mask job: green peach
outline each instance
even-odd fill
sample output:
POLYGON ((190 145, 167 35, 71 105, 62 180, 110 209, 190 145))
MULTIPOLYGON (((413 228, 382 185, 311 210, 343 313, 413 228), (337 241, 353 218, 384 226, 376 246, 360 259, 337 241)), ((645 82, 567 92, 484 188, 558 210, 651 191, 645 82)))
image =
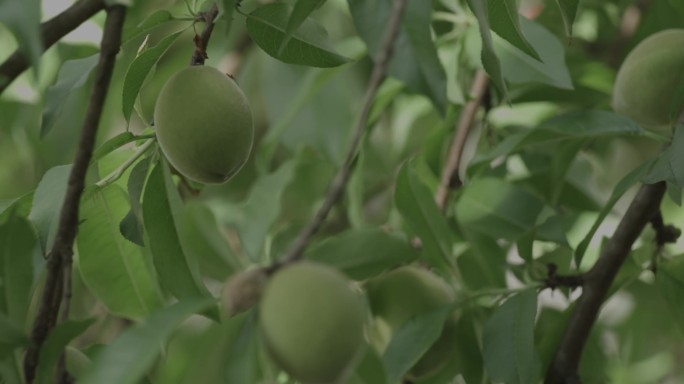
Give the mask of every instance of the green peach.
POLYGON ((252 115, 247 99, 234 80, 215 68, 203 66, 192 66, 181 70, 170 78, 161 90, 155 105, 154 116, 157 139, 163 152, 173 167, 189 179, 204 183, 224 183, 238 172, 248 159, 252 145, 254 133, 252 115))
POLYGON ((275 273, 267 283, 259 307, 259 324, 266 347, 276 364, 296 379, 304 383, 337 383, 344 380, 353 368, 361 354, 364 344, 364 307, 361 298, 351 288, 346 278, 339 272, 332 268, 312 262, 300 262, 283 268, 275 273))
MULTIPOLYGON (((627 55, 618 72, 615 83, 612 104, 615 111, 633 119, 648 129, 661 129, 670 125, 670 111, 676 95, 677 88, 684 78, 684 29, 668 29, 654 34, 643 40, 627 55)), ((677 108, 682 109, 680 104, 677 108)))

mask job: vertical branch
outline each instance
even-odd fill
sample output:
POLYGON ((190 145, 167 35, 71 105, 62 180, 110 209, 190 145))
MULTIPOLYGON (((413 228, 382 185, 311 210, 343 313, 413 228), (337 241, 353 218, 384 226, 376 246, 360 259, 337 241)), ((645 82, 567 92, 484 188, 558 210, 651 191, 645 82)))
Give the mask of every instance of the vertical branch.
POLYGON ((487 76, 484 71, 478 70, 475 75, 470 91, 471 100, 464 106, 458 121, 454 137, 449 150, 447 161, 441 175, 440 182, 437 190, 435 199, 439 208, 443 210, 445 209, 449 194, 451 189, 458 188, 461 184, 458 173, 465 144, 478 109, 482 103, 488 87, 489 82, 487 76))
MULTIPOLYGON (((55 17, 41 24, 43 48, 46 50, 66 35, 105 7, 105 0, 79 0, 70 7, 55 17)), ((0 65, 0 94, 24 71, 30 66, 26 56, 21 50, 17 49, 0 65)))
POLYGON ((578 372, 579 364, 583 349, 608 291, 619 270, 627 257, 633 244, 637 239, 644 228, 658 213, 659 207, 666 189, 664 181, 656 184, 642 186, 618 226, 613 236, 605 245, 596 264, 586 273, 582 289, 582 294, 577 303, 546 376, 545 384, 573 384, 580 383, 578 372))
POLYGON ((342 196, 345 187, 352 172, 358 149, 369 119, 371 108, 379 87, 384 79, 391 56, 394 43, 398 34, 402 16, 407 0, 395 0, 391 14, 385 32, 365 94, 361 114, 354 129, 350 147, 343 165, 331 183, 324 201, 309 225, 302 230, 287 253, 276 263, 270 267, 271 272, 285 264, 298 260, 302 255, 311 239, 318 231, 334 206, 342 196))
POLYGON ((68 185, 60 216, 57 232, 47 265, 47 275, 38 312, 31 333, 32 344, 28 349, 24 359, 24 370, 26 381, 31 384, 34 380, 40 351, 50 331, 56 324, 62 299, 63 286, 70 285, 70 281, 65 281, 65 270, 72 267, 73 245, 78 229, 79 205, 84 186, 86 173, 91 159, 99 123, 112 75, 116 56, 119 50, 124 19, 126 10, 124 6, 116 5, 108 9, 101 46, 101 51, 87 113, 83 124, 79 146, 69 178, 68 185))

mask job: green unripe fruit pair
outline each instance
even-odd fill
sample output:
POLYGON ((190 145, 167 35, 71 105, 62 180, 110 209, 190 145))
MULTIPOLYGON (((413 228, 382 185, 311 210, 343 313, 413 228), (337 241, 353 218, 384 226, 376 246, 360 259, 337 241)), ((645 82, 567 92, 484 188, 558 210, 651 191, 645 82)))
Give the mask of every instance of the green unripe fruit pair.
MULTIPOLYGON (((376 322, 376 346, 383 352, 393 335, 414 317, 443 307, 452 303, 455 299, 453 291, 449 285, 438 277, 427 270, 414 266, 406 266, 394 270, 368 282, 366 288, 372 312, 376 322)), ((455 349, 452 341, 455 322, 453 318, 448 318, 440 337, 412 368, 408 375, 415 380, 427 377, 437 372, 453 357, 455 349)))
POLYGON ((223 183, 239 171, 248 159, 251 149, 254 134, 252 116, 247 99, 234 80, 215 68, 203 66, 191 66, 180 71, 170 78, 161 90, 155 106, 154 117, 157 139, 164 154, 173 167, 189 179, 204 183, 223 183))
MULTIPOLYGON (((616 79, 612 102, 614 110, 631 118, 647 129, 661 129, 670 125, 672 105, 676 98, 677 88, 684 78, 684 29, 670 29, 653 34, 638 44, 628 55, 619 69, 616 79)), ((682 105, 675 105, 673 109, 681 111, 682 105)))
POLYGON ((259 322, 264 342, 272 358, 280 367, 294 378, 306 384, 338 383, 343 381, 360 357, 364 344, 364 307, 360 297, 351 288, 346 278, 336 270, 320 264, 309 262, 300 262, 293 265, 284 267, 273 275, 266 285, 259 307, 259 322))

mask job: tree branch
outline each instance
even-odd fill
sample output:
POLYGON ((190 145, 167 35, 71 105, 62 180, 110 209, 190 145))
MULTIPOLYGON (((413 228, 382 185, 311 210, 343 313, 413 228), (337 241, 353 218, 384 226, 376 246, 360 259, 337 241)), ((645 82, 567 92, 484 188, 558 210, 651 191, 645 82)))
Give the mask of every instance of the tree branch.
MULTIPOLYGON (((66 35, 105 7, 104 0, 80 0, 55 17, 41 24, 42 33, 43 49, 46 50, 66 35)), ((0 94, 24 71, 29 67, 28 60, 23 52, 17 49, 0 65, 0 94)))
POLYGON ((99 123, 111 79, 116 57, 121 43, 121 35, 126 10, 124 6, 116 5, 108 9, 101 46, 101 51, 87 113, 83 124, 79 146, 69 178, 68 185, 60 216, 57 232, 47 265, 47 275, 39 308, 31 333, 32 344, 28 349, 24 359, 24 371, 27 383, 33 383, 40 350, 49 332, 56 324, 62 299, 63 286, 71 282, 64 282, 65 270, 71 269, 74 242, 78 228, 79 208, 81 196, 85 185, 85 177, 92 155, 99 123))
POLYGON ((487 75, 484 71, 478 70, 475 75, 470 91, 471 99, 464 107, 459 118, 453 140, 451 144, 446 164, 442 172, 435 199, 437 204, 440 209, 444 210, 451 189, 458 188, 461 184, 458 173, 464 147, 470 130, 477 111, 483 100, 487 90, 489 82, 487 75))
POLYGON ((606 243, 596 264, 586 273, 581 296, 578 301, 546 376, 545 384, 579 384, 578 368, 582 352, 606 295, 612 283, 620 268, 629 254, 632 246, 644 228, 657 213, 666 189, 664 181, 656 184, 642 186, 638 193, 632 202, 611 239, 606 243))
POLYGON ((208 58, 206 51, 214 26, 214 22, 219 12, 218 6, 215 1, 210 9, 210 10, 202 15, 205 22, 204 28, 200 36, 195 35, 195 42, 196 48, 191 58, 190 65, 204 65, 205 60, 208 58))
POLYGON ((342 196, 345 187, 353 169, 359 146, 367 125, 372 105, 379 87, 384 79, 393 48, 400 26, 403 12, 406 4, 406 0, 395 0, 390 18, 387 25, 380 49, 375 60, 375 64, 365 93, 362 111, 353 132, 352 140, 344 164, 330 184, 326 198, 314 217, 311 223, 301 231, 288 251, 281 259, 273 264, 269 269, 271 273, 284 265, 295 261, 301 258, 312 237, 317 233, 329 213, 342 196))

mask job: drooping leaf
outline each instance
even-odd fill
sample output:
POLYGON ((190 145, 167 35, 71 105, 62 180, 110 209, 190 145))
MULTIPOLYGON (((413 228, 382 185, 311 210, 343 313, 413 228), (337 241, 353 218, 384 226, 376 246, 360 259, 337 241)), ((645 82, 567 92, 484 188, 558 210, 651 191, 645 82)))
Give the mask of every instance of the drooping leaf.
POLYGON ((514 240, 526 234, 535 228, 539 215, 544 207, 544 202, 534 195, 501 179, 489 178, 475 179, 465 188, 456 205, 456 216, 460 225, 467 228, 495 238, 514 240))
POLYGON ((85 58, 70 60, 64 63, 60 69, 56 83, 49 87, 45 93, 45 103, 40 132, 40 137, 43 138, 51 129, 60 115, 63 107, 65 106, 70 95, 85 86, 89 77, 99 58, 97 54, 85 58))
POLYGON ((57 228, 63 202, 65 197, 68 179, 71 169, 71 165, 65 165, 52 168, 47 171, 39 183, 35 193, 29 218, 33 223, 38 233, 40 243, 44 253, 51 248, 57 228))
POLYGON ((184 299, 171 306, 157 310, 142 323, 126 330, 98 354, 93 363, 79 379, 79 384, 107 384, 138 383, 145 375, 161 351, 162 346, 168 341, 176 327, 193 314, 207 310, 216 304, 213 300, 205 298, 184 299))
POLYGON ((646 183, 651 184, 661 181, 666 181, 667 183, 680 188, 684 188, 684 124, 679 124, 675 131, 673 140, 668 148, 660 154, 653 166, 642 180, 646 183))
MULTIPOLYGON (((574 86, 565 62, 565 52, 562 44, 555 35, 536 22, 521 18, 520 25, 539 56, 538 60, 533 59, 525 52, 520 51, 519 47, 511 45, 501 39, 494 40, 500 59, 504 76, 508 82, 517 84, 538 83, 547 84, 562 89, 572 90, 574 86)), ((489 0, 495 2, 499 0, 489 0)))
POLYGON ((452 310, 451 306, 432 311, 416 316, 410 320, 395 333, 387 347, 383 356, 383 361, 388 373, 389 381, 393 383, 397 382, 409 371, 437 340, 440 336, 446 320, 452 310))
POLYGON ((451 247, 452 243, 450 230, 444 217, 439 210, 428 188, 419 179, 411 162, 407 162, 402 167, 397 178, 394 200, 396 206, 407 224, 421 239, 423 246, 423 256, 426 262, 436 268, 448 271, 450 267, 451 247))
POLYGON ((614 206, 626 191, 642 179, 652 164, 652 160, 644 163, 629 173, 618 182, 612 192, 610 197, 603 207, 596 220, 584 238, 577 246, 575 250, 575 261, 576 265, 580 266, 584 255, 588 247, 596 232, 605 218, 612 210, 614 206))
POLYGON ((339 235, 330 237, 320 244, 310 249, 306 254, 308 258, 331 265, 345 273, 354 280, 364 280, 375 276, 388 269, 417 259, 418 255, 417 251, 410 245, 406 239, 401 239, 378 229, 357 229, 347 231, 339 235))
POLYGON ((563 21, 565 27, 566 35, 571 38, 573 36, 572 29, 579 6, 580 0, 556 0, 556 2, 559 7, 563 21))
MULTIPOLYGON (((442 115, 446 114, 446 73, 439 59, 431 33, 432 1, 408 1, 404 10, 401 27, 393 47, 393 52, 388 69, 389 74, 405 83, 409 90, 427 96, 442 115)), ((377 59, 392 10, 393 0, 348 0, 355 26, 368 48, 369 53, 373 59, 377 59)))
POLYGON ((251 311, 243 321, 236 339, 229 348, 228 354, 230 358, 226 365, 226 378, 227 382, 243 383, 258 382, 258 378, 257 374, 259 370, 258 341, 257 319, 254 311, 251 311))
POLYGON ((271 56, 285 63, 303 65, 315 67, 336 67, 352 61, 334 52, 325 41, 326 33, 324 28, 312 19, 306 19, 292 36, 286 48, 280 52, 280 48, 285 37, 287 25, 292 11, 291 7, 285 3, 272 3, 260 7, 248 14, 246 22, 248 32, 258 46, 271 56))
MULTIPOLYGON (((39 68, 40 58, 43 52, 43 47, 40 24, 41 14, 41 7, 40 2, 36 1, 12 0, 4 0, 0 2, 0 22, 9 28, 13 33, 16 39, 19 44, 19 48, 28 59, 29 64, 37 74, 39 68)), ((6 80, 0 77, 0 86, 4 85, 6 80)))
POLYGON ((518 4, 516 0, 488 0, 487 4, 488 10, 489 23, 493 31, 514 46, 529 56, 539 61, 543 60, 528 40, 523 29, 520 24, 520 17, 518 11, 518 4))
POLYGON ((218 2, 219 9, 221 13, 220 15, 222 19, 226 24, 225 30, 227 34, 230 34, 233 20, 233 17, 238 0, 222 0, 218 2))
POLYGON ((119 224, 119 229, 123 237, 136 244, 144 247, 144 234, 141 201, 142 193, 149 169, 150 163, 149 159, 143 159, 134 166, 128 178, 127 187, 131 207, 129 211, 119 224))
POLYGON ((30 223, 25 218, 15 215, 11 215, 8 221, 0 225, 0 313, 5 313, 15 324, 24 324, 30 303, 33 281, 33 262, 34 254, 38 247, 37 237, 30 223))
MULTIPOLYGON (((200 277, 197 262, 186 254, 182 248, 178 233, 178 222, 182 207, 182 203, 172 179, 166 162, 162 159, 152 170, 148 178, 143 194, 142 209, 147 243, 152 253, 154 263, 161 285, 179 299, 208 296, 209 294, 200 277)), ((213 313, 217 318, 219 313, 213 313)))
POLYGON ((486 0, 468 0, 469 6, 477 18, 482 39, 482 44, 481 59, 484 69, 487 73, 495 86, 504 98, 507 98, 507 90, 500 61, 495 51, 489 23, 489 19, 486 0))
POLYGON ((541 364, 535 346, 534 333, 537 308, 537 290, 531 289, 511 297, 503 304, 497 308, 485 325, 483 339, 483 354, 485 367, 491 379, 498 382, 521 384, 538 382, 541 375, 541 364))
POLYGON ((144 258, 142 250, 119 235, 118 224, 129 209, 125 193, 116 185, 111 185, 95 193, 83 201, 81 212, 81 222, 77 238, 78 251, 75 261, 85 284, 92 292, 112 313, 125 317, 135 319, 143 318, 162 305, 161 295, 148 261, 144 258))
POLYGON ((69 342, 80 335, 88 329, 95 321, 94 318, 81 321, 69 321, 59 324, 53 329, 50 332, 47 339, 40 350, 39 363, 36 372, 36 378, 35 382, 38 384, 47 384, 54 383, 57 365, 61 356, 69 342))
POLYGON ((124 78, 122 98, 122 111, 127 122, 130 121, 131 114, 136 100, 145 79, 164 53, 165 53, 183 31, 182 30, 167 36, 163 39, 155 46, 145 50, 136 57, 130 65, 124 78))

